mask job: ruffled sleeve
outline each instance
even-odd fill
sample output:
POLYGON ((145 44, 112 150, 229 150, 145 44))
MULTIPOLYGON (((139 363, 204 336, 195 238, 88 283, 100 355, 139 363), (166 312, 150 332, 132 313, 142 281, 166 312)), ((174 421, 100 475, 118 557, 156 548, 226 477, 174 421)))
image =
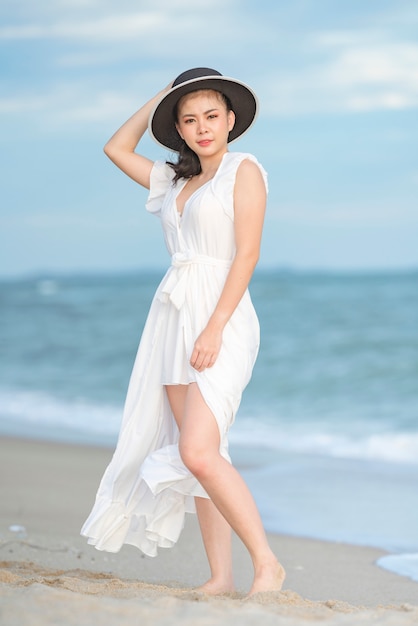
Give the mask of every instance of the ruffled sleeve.
POLYGON ((263 167, 253 155, 248 153, 229 152, 225 155, 223 163, 221 165, 222 170, 219 172, 220 176, 215 176, 213 183, 213 190, 216 195, 221 201, 226 214, 233 222, 234 218, 234 206, 233 202, 234 196, 234 187, 238 168, 242 161, 249 160, 255 163, 258 167, 263 177, 267 193, 268 189, 267 173, 263 167))
POLYGON ((155 161, 150 176, 150 191, 145 205, 146 210, 158 216, 160 215, 163 202, 166 195, 172 184, 172 180, 174 176, 174 171, 166 162, 160 161, 155 161))

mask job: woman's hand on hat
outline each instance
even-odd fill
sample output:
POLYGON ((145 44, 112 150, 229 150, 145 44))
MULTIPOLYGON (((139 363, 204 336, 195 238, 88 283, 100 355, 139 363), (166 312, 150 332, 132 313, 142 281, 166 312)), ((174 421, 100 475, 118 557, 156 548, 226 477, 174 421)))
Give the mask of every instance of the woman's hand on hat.
POLYGON ((169 92, 172 88, 174 81, 173 79, 172 81, 161 90, 160 94, 165 94, 169 92))
POLYGON ((171 89, 174 81, 171 81, 171 82, 158 92, 154 95, 150 102, 153 106, 161 100, 171 89))

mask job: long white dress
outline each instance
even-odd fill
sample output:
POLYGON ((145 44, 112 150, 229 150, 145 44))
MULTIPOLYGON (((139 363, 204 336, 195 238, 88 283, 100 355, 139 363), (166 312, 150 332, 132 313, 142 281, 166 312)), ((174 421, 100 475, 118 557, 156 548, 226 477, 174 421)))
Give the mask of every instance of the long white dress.
POLYGON ((142 335, 130 381, 116 450, 99 486, 94 506, 81 531, 97 549, 117 553, 124 543, 133 545, 149 556, 156 556, 158 547, 172 547, 177 540, 184 525, 185 512, 195 512, 194 496, 208 497, 202 487, 181 461, 178 450, 178 431, 164 388, 165 384, 185 384, 196 382, 219 427, 221 443, 220 452, 229 461, 227 434, 238 410, 243 390, 250 379, 259 348, 259 323, 247 289, 224 330, 222 346, 215 365, 199 373, 190 366, 189 361, 195 340, 205 326, 218 301, 235 253, 233 193, 237 169, 245 158, 258 164, 267 186, 266 172, 251 154, 227 152, 224 156, 214 178, 195 191, 186 203, 181 218, 177 210, 176 198, 187 181, 183 179, 173 185, 174 170, 163 162, 156 162, 152 168, 150 192, 146 206, 147 210, 160 217, 167 247, 172 259, 171 265, 156 291, 142 335))

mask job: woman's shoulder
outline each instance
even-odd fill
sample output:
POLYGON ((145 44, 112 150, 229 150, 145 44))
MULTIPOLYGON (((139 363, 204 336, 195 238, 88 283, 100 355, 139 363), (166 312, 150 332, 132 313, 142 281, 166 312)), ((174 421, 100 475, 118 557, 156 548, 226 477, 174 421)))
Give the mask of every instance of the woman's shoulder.
POLYGON ((256 168, 261 172, 267 193, 268 189, 267 175, 264 169, 255 156, 249 153, 239 152, 227 152, 224 156, 220 167, 217 174, 214 178, 212 184, 212 188, 213 192, 217 197, 221 203, 227 216, 233 221, 234 219, 234 192, 237 179, 237 172, 241 165, 252 169, 256 168))
POLYGON ((240 152, 227 152, 225 156, 221 172, 223 176, 231 179, 231 181, 235 182, 237 172, 240 167, 246 168, 249 172, 255 168, 257 168, 261 173, 267 189, 267 174, 264 168, 258 160, 252 153, 240 152))

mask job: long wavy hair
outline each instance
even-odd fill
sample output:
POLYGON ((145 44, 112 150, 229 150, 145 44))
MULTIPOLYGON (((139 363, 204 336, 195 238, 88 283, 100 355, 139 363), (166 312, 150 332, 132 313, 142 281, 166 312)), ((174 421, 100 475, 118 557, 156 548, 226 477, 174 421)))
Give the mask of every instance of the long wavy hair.
MULTIPOLYGON (((173 179, 173 184, 175 184, 179 179, 184 178, 188 179, 201 173, 201 165, 198 155, 192 150, 189 147, 184 140, 182 140, 178 155, 178 160, 175 162, 167 161, 168 165, 173 168, 175 175, 173 179)), ((227 96, 221 92, 209 89, 199 90, 200 91, 211 91, 224 103, 227 113, 233 110, 231 102, 227 96)), ((180 98, 173 111, 173 124, 178 123, 178 112, 179 104, 182 98, 180 98)))

